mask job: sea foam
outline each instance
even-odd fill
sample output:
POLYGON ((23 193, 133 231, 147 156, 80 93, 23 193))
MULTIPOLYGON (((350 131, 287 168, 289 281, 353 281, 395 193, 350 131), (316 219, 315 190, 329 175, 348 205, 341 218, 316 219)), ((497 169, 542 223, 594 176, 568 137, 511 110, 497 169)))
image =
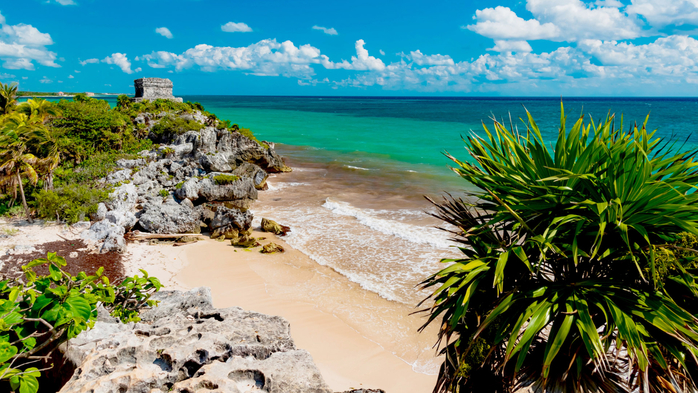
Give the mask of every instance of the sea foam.
POLYGON ((359 223, 376 231, 389 235, 398 237, 413 243, 422 244, 427 244, 439 248, 447 248, 452 245, 444 236, 440 231, 430 228, 408 224, 393 220, 381 218, 377 217, 371 213, 370 209, 363 209, 357 208, 348 203, 334 200, 328 198, 322 206, 336 214, 355 217, 359 223))

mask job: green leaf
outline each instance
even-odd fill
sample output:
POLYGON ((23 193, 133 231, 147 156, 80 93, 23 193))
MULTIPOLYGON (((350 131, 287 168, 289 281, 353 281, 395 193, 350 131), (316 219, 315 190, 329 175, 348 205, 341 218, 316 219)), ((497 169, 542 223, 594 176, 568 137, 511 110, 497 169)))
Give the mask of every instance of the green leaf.
POLYGON ((14 357, 17 354, 18 350, 16 347, 6 342, 0 342, 0 364, 4 363, 8 361, 14 357))
POLYGON ((66 309, 70 311, 77 317, 79 317, 86 321, 90 318, 92 308, 88 302, 83 297, 77 296, 71 296, 66 299, 65 304, 66 309))

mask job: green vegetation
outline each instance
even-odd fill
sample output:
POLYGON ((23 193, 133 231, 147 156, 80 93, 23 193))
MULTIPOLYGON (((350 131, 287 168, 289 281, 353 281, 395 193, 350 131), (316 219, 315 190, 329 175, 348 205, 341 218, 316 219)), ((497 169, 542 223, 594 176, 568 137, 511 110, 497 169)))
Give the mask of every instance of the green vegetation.
POLYGON ((695 248, 698 232, 698 165, 692 152, 678 153, 670 142, 654 138, 645 125, 615 128, 614 116, 587 124, 581 116, 568 131, 564 111, 555 147, 547 147, 533 118, 528 114, 525 133, 520 134, 495 121, 493 132, 485 127, 485 137, 471 136, 464 141, 474 163, 464 162, 449 155, 456 165, 454 171, 480 190, 465 201, 449 197, 437 205, 439 218, 453 225, 463 258, 443 260, 448 266, 422 283, 433 291, 428 323, 439 320, 439 344, 444 357, 435 392, 511 392, 528 384, 536 391, 561 392, 625 392, 694 391, 698 374, 698 292, 695 248))
POLYGON ((167 115, 160 120, 151 130, 151 133, 160 140, 166 140, 175 135, 180 135, 190 131, 200 131, 205 126, 194 120, 189 120, 178 117, 167 115))
POLYGON ((239 177, 234 175, 220 174, 215 176, 214 177, 213 179, 215 184, 220 185, 226 185, 234 183, 235 181, 239 179, 239 177))
MULTIPOLYGON (((17 103, 17 84, 8 85, 0 83, 0 214, 16 216, 23 212, 30 219, 34 216, 50 219, 59 219, 71 223, 87 219, 96 209, 98 203, 107 201, 112 188, 99 181, 115 169, 115 162, 122 158, 134 159, 137 152, 159 147, 151 138, 159 143, 190 130, 198 131, 205 127, 201 123, 178 116, 200 111, 209 125, 241 133, 259 143, 249 131, 221 120, 205 110, 200 103, 182 103, 161 99, 134 103, 127 95, 118 96, 116 107, 112 109, 106 101, 89 97, 83 93, 76 94, 72 100, 62 100, 56 103, 36 98, 21 104, 17 103), (141 114, 146 114, 146 124, 137 123, 133 120, 141 114), (159 118, 156 123, 148 133, 148 127, 159 118)), ((162 150, 167 157, 175 152, 171 147, 162 150)))
POLYGON ((162 189, 159 191, 159 195, 164 198, 168 197, 171 194, 166 189, 162 189))
POLYGON ((97 306, 102 306, 123 323, 139 321, 139 310, 157 305, 150 297, 161 288, 160 282, 142 270, 143 276, 128 277, 117 285, 112 285, 101 268, 93 275, 83 273, 73 276, 62 269, 67 265, 65 259, 49 252, 47 258, 37 259, 22 267, 23 279, 0 280, 0 360, 0 381, 7 381, 13 391, 24 393, 36 393, 39 388, 38 376, 52 367, 38 368, 37 363, 47 364, 51 355, 60 344, 76 336, 84 330, 93 326, 97 318, 97 306), (33 269, 40 266, 47 266, 49 275, 38 275, 33 269))

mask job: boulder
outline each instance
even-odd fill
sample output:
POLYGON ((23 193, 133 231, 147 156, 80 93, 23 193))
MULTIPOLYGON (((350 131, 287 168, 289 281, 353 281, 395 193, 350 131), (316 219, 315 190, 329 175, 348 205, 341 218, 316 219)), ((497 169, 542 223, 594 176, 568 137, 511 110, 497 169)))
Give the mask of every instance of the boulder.
POLYGON ((201 155, 200 162, 202 166, 206 171, 211 172, 230 172, 233 168, 229 165, 227 156, 222 153, 217 153, 215 154, 210 153, 201 155))
POLYGON ((258 195, 251 178, 242 177, 230 184, 216 184, 214 180, 215 176, 222 174, 213 172, 206 178, 200 181, 201 186, 199 192, 199 197, 203 198, 207 201, 228 201, 244 199, 256 200, 258 195))
POLYGON ((131 229, 137 222, 138 220, 132 212, 128 211, 117 210, 113 210, 105 213, 105 219, 115 224, 123 227, 127 231, 131 229))
POLYGON ((268 254, 277 253, 277 252, 282 253, 285 251, 283 247, 272 242, 272 243, 265 244, 260 251, 262 253, 268 254))
POLYGON ((262 217, 261 224, 261 228, 263 231, 273 233, 277 235, 284 236, 290 231, 290 227, 281 225, 272 220, 267 219, 262 217))
POLYGON ((153 299, 161 301, 159 306, 141 313, 142 321, 138 323, 121 324, 108 317, 101 317, 92 328, 60 347, 67 362, 74 367, 75 372, 59 393, 99 393, 204 392, 331 393, 308 352, 296 348, 290 334, 290 325, 283 318, 246 311, 239 308, 215 309, 212 305, 210 289, 198 288, 187 292, 163 291, 154 295, 153 299))
POLYGON ((230 209, 223 206, 217 206, 214 217, 209 224, 212 232, 211 238, 225 237, 227 239, 237 238, 240 231, 245 231, 249 229, 253 218, 252 213, 248 211, 242 212, 236 209, 230 209))
POLYGON ((198 178, 192 177, 185 181, 180 188, 175 191, 177 198, 182 199, 188 199, 193 201, 199 198, 199 194, 201 187, 200 182, 198 178))
POLYGON ((246 177, 251 178, 256 189, 261 190, 265 189, 266 181, 268 177, 268 173, 258 166, 247 162, 244 162, 239 165, 232 173, 240 177, 246 177))
POLYGON ((146 231, 152 233, 200 233, 199 219, 196 213, 191 209, 175 202, 171 203, 166 203, 158 205, 149 202, 143 205, 143 211, 140 216, 139 221, 139 225, 146 231))
POLYGON ((127 184, 123 184, 120 186, 115 188, 109 196, 110 200, 106 202, 106 207, 110 210, 115 210, 130 211, 135 207, 138 196, 138 192, 135 185, 132 183, 127 184))
POLYGON ((126 242, 124 236, 115 234, 110 234, 104 241, 100 249, 100 253, 112 252, 113 251, 117 252, 122 253, 126 251, 126 242))

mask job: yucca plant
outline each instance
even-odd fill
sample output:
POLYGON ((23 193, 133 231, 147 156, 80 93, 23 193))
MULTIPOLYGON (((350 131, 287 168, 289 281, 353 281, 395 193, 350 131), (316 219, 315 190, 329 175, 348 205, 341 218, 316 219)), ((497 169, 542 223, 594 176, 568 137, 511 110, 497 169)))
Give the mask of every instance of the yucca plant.
POLYGON ((472 159, 464 162, 448 155, 456 164, 454 171, 480 190, 464 200, 448 197, 437 205, 439 217, 457 228, 454 233, 464 257, 442 261, 450 265, 422 283, 433 291, 427 324, 441 318, 439 344, 445 357, 434 392, 510 392, 529 385, 535 392, 695 392, 698 373, 698 285, 686 259, 664 258, 660 269, 658 256, 676 249, 690 251, 672 244, 683 233, 698 235, 698 163, 694 159, 695 152, 683 152, 670 142, 661 140, 646 130, 647 120, 624 131, 622 118, 618 129, 614 115, 597 124, 580 116, 568 132, 563 108, 557 142, 547 146, 531 114, 527 112, 525 133, 496 121, 492 132, 485 125, 483 136, 473 134, 464 140, 472 159))

